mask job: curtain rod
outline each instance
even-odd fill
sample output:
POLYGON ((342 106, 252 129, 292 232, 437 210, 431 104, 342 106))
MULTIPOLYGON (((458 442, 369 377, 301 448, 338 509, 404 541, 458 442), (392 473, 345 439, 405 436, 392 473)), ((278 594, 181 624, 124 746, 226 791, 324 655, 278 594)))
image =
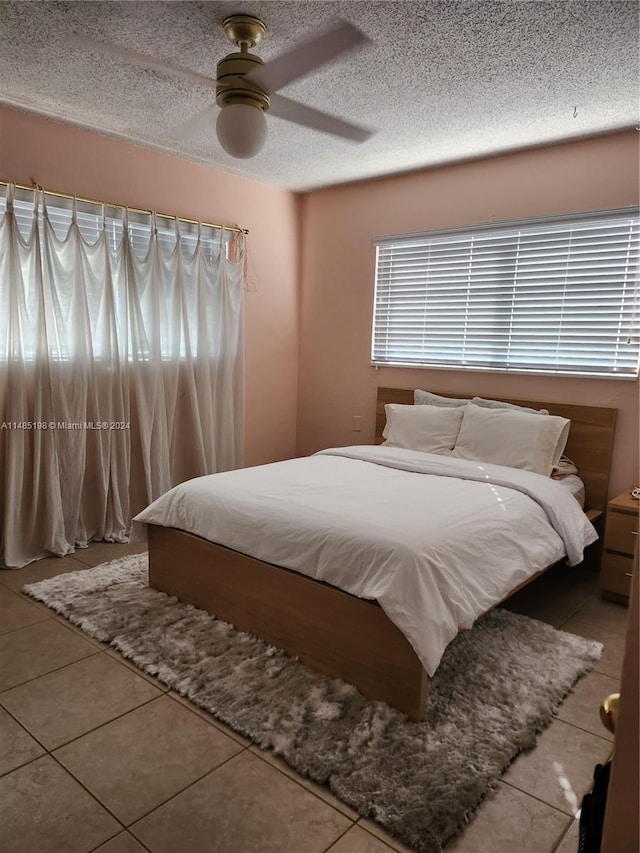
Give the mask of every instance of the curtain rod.
MULTIPOLYGON (((104 202, 99 200, 76 196, 45 189, 34 181, 32 186, 21 185, 17 183, 13 185, 18 189, 29 191, 39 190, 48 195, 69 200, 77 199, 77 201, 109 207, 117 208, 147 215, 152 215, 154 211, 136 208, 117 203, 109 202, 104 202)), ((198 224, 217 229, 231 231, 248 235, 249 230, 235 226, 230 226, 214 223, 202 222, 189 218, 155 212, 157 216, 168 219, 172 219, 191 224, 198 224)), ((8 186, 11 182, 0 180, 0 185, 8 186)))

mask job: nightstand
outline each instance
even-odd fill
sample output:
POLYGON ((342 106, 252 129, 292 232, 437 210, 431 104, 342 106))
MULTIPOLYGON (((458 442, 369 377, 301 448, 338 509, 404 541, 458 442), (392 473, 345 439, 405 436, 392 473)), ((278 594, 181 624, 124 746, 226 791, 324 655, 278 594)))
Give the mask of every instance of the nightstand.
POLYGON ((601 597, 628 605, 633 567, 633 557, 638 544, 638 531, 639 501, 632 499, 629 490, 610 500, 607 505, 607 510, 604 541, 601 561, 600 580, 601 597))

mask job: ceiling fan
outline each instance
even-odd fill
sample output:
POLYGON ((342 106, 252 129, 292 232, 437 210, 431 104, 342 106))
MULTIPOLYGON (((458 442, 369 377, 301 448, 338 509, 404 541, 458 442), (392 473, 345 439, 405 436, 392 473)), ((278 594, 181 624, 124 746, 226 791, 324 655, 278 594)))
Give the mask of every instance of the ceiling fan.
POLYGON ((214 89, 216 93, 216 103, 186 123, 183 132, 193 132, 212 122, 213 113, 219 109, 216 125, 217 137, 223 149, 234 158, 246 159, 254 156, 262 149, 267 137, 266 112, 305 126, 357 142, 363 142, 372 135, 371 131, 277 94, 278 90, 369 40, 361 31, 346 21, 339 21, 329 29, 308 41, 299 44, 267 63, 248 51, 259 43, 266 31, 266 25, 256 17, 248 15, 232 15, 224 20, 222 25, 227 36, 240 50, 226 56, 218 63, 216 79, 156 60, 143 54, 80 35, 72 35, 66 40, 69 45, 120 59, 137 66, 214 89))

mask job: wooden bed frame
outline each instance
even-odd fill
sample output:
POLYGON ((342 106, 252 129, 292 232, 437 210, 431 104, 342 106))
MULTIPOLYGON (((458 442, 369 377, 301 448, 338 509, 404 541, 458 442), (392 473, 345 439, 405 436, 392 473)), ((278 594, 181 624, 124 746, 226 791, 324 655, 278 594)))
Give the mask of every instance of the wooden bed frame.
MULTIPOLYGON (((418 722, 424 719, 428 677, 410 644, 376 602, 361 599, 332 586, 287 569, 266 563, 177 529, 149 524, 149 585, 214 614, 220 619, 262 638, 320 672, 355 685, 365 696, 385 701, 418 722)), ((552 414, 570 418, 572 423, 566 454, 576 463, 586 487, 586 514, 595 522, 605 509, 617 409, 520 400, 507 400, 520 405, 548 409, 552 414)), ((382 442, 386 402, 413 404, 413 390, 379 388, 377 404, 376 443, 382 442)))

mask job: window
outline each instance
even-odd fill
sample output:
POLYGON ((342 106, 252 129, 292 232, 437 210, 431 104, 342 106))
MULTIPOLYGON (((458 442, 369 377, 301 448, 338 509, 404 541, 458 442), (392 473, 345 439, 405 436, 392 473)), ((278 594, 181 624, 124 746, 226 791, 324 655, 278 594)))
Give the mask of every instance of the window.
MULTIPOLYGON (((206 322, 211 328, 208 337, 214 341, 215 315, 204 319, 197 291, 215 281, 218 260, 231 261, 235 235, 233 231, 170 217, 127 209, 125 221, 121 207, 83 200, 76 200, 76 220, 82 244, 78 246, 83 261, 74 260, 82 271, 87 300, 86 313, 90 325, 92 357, 111 359, 113 327, 105 319, 110 297, 114 300, 113 317, 121 347, 128 346, 128 359, 148 360, 151 356, 149 337, 151 327, 162 357, 170 361, 185 357, 187 348, 200 354, 198 341, 206 322), (131 294, 134 289, 125 269, 123 250, 126 220, 128 244, 141 269, 136 297, 145 334, 132 334, 131 294), (165 268, 163 276, 144 273, 153 259, 148 257, 153 227, 156 231, 159 254, 155 260, 165 268), (176 319, 176 285, 178 279, 185 285, 180 304, 180 320, 176 319), (104 232, 109 259, 97 252, 96 243, 104 232), (206 269, 202 276, 191 262, 195 253, 206 269), (152 275, 153 287, 145 287, 146 275, 152 275), (109 293, 108 279, 113 282, 109 293)), ((33 190, 16 189, 13 210, 23 249, 16 247, 22 279, 24 309, 20 315, 19 348, 23 358, 33 361, 42 342, 41 293, 35 268, 48 265, 40 259, 47 253, 42 202, 39 193, 37 207, 33 190), (39 252, 31 250, 31 237, 39 237, 39 252)), ((60 331, 47 334, 48 355, 53 360, 63 362, 71 360, 73 349, 63 326, 70 327, 73 308, 71 258, 56 257, 63 251, 59 247, 53 252, 56 283, 55 322, 49 314, 45 323, 57 325, 60 331)), ((67 241, 73 215, 74 200, 45 192, 47 218, 58 241, 67 241)), ((0 288, 0 363, 10 358, 8 321, 12 289, 6 285, 0 288)), ((0 185, 0 227, 7 210, 7 185, 0 185)))
POLYGON ((376 265, 372 355, 372 364, 634 378, 638 375, 640 298, 638 277, 640 220, 637 209, 615 211, 375 239, 376 265))
MULTIPOLYGON (((103 216, 111 250, 116 249, 123 236, 123 209, 107 204, 78 200, 76 204, 78 225, 83 238, 89 244, 95 243, 101 233, 103 216)), ((152 219, 150 214, 140 211, 128 210, 129 236, 134 253, 140 260, 144 259, 150 244, 152 219)), ((45 193, 47 197, 47 212, 49 220, 58 239, 64 240, 71 223, 73 203, 72 199, 45 193)), ((200 238, 207 260, 213 263, 217 258, 223 238, 225 248, 225 257, 229 258, 229 244, 233 239, 233 233, 202 224, 200 238)), ((31 190, 16 190, 14 209, 19 229, 24 239, 28 239, 34 219, 34 196, 31 190)), ((158 240, 164 254, 168 257, 176 245, 175 217, 156 214, 156 224, 158 240)), ((198 240, 198 223, 178 219, 181 251, 187 256, 195 250, 198 240)), ((6 211, 6 185, 0 185, 0 219, 6 211)), ((39 207, 38 216, 39 227, 42 228, 42 211, 39 207)))

